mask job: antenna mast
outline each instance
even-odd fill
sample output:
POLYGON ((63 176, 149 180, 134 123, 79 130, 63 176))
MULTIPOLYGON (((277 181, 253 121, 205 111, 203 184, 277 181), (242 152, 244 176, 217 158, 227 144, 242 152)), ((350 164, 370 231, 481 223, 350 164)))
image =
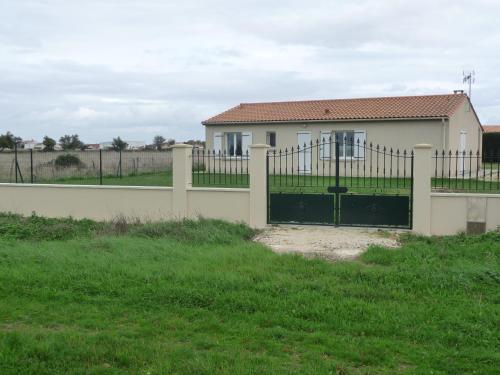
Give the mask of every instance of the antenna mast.
POLYGON ((471 98, 472 88, 472 84, 476 83, 475 82, 475 72, 474 70, 466 72, 464 70, 463 73, 463 83, 467 83, 468 85, 468 91, 469 101, 471 98))

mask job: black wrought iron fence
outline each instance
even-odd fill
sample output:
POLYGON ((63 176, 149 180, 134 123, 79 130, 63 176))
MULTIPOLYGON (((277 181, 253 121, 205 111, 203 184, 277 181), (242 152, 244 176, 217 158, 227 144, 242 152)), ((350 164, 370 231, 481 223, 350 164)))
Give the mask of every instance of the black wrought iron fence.
POLYGON ((250 155, 248 151, 234 150, 227 151, 217 150, 193 149, 192 154, 192 170, 193 176, 192 180, 193 186, 236 187, 248 187, 250 179, 249 172, 249 165, 250 155))
POLYGON ((348 187, 350 192, 380 192, 400 194, 409 194, 411 189, 412 167, 413 152, 378 145, 368 142, 345 137, 343 138, 329 137, 302 145, 268 152, 269 164, 269 191, 326 192, 325 187, 334 185, 338 177, 340 185, 348 187))
POLYGON ((478 151, 440 151, 436 150, 432 156, 434 171, 432 179, 432 187, 434 191, 467 192, 485 192, 500 193, 500 152, 482 153, 478 151))
POLYGON ((0 153, 0 182, 28 183, 67 184, 80 184, 154 186, 172 186, 172 154, 170 150, 160 151, 130 151, 96 150, 79 151, 75 150, 55 151, 15 150, 11 153, 0 153))

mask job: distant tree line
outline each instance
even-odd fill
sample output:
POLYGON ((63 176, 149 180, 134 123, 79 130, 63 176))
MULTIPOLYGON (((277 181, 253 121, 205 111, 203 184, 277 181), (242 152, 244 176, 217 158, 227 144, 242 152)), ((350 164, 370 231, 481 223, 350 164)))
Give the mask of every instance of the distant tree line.
MULTIPOLYGON (((42 151, 55 151, 57 144, 65 151, 78 150, 84 150, 88 148, 88 145, 81 141, 78 134, 74 134, 72 135, 65 135, 59 138, 59 142, 48 136, 44 136, 42 143, 43 147, 42 151)), ((22 144, 22 139, 13 135, 11 132, 7 131, 6 133, 0 135, 0 152, 7 149, 11 150, 14 149, 16 144, 22 144)), ((149 149, 161 150, 170 147, 176 143, 175 139, 167 139, 161 135, 155 135, 151 145, 145 147, 149 149)), ((126 141, 122 140, 120 136, 112 139, 111 148, 116 151, 126 150, 129 146, 126 141)), ((191 145, 204 147, 206 142, 198 140, 188 140, 186 143, 191 145)))

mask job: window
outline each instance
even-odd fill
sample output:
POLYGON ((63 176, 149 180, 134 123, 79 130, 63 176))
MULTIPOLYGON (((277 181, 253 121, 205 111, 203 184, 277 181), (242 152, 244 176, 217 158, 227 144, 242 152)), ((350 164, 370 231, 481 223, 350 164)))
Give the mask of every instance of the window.
POLYGON ((276 133, 274 132, 268 132, 267 135, 267 144, 271 147, 276 147, 276 133))
POLYGON ((331 145, 334 141, 332 137, 332 132, 330 131, 321 131, 320 134, 320 159, 325 160, 329 160, 331 157, 331 145))
POLYGON ((339 156, 342 158, 350 158, 354 156, 354 146, 353 148, 354 142, 354 131, 338 131, 335 133, 338 144, 339 150, 339 156))
POLYGON ((363 159, 365 154, 366 140, 366 134, 364 130, 352 130, 348 131, 339 131, 335 132, 335 136, 338 143, 339 151, 339 158, 352 158, 363 159))
POLYGON ((240 132, 236 132, 234 133, 226 133, 226 141, 227 155, 230 156, 241 156, 242 154, 242 133, 240 132))

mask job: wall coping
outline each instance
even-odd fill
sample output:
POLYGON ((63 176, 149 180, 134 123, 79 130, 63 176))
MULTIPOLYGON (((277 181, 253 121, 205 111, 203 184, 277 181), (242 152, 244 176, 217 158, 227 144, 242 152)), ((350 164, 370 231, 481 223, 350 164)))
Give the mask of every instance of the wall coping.
POLYGON ((186 189, 188 190, 186 191, 194 191, 215 192, 232 192, 237 193, 239 192, 250 193, 250 189, 248 188, 223 188, 215 187, 217 188, 203 187, 190 187, 186 189))
POLYGON ((81 189, 104 189, 127 190, 154 190, 167 191, 171 191, 174 189, 171 187, 147 186, 133 186, 111 185, 80 185, 58 184, 45 184, 11 183, 0 183, 0 187, 32 187, 39 188, 37 187, 52 188, 58 188, 81 189))
POLYGON ((414 149, 431 149, 433 146, 430 144, 418 144, 414 146, 414 149))
POLYGON ((500 200, 500 194, 486 193, 441 193, 433 192, 432 194, 431 192, 431 197, 457 197, 455 198, 462 197, 469 197, 488 198, 499 198, 500 200))

